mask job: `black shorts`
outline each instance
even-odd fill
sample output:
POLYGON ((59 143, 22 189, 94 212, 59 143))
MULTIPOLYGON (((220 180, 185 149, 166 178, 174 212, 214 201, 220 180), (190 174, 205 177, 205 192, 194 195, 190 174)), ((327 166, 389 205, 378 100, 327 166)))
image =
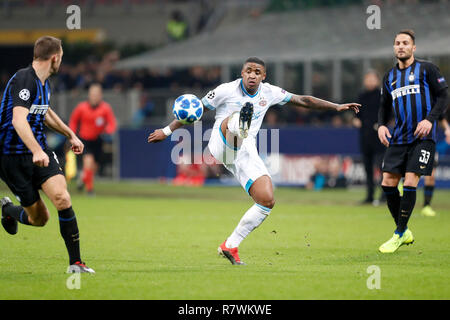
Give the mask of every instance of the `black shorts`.
POLYGON ((422 175, 428 176, 432 173, 435 156, 435 143, 431 140, 417 140, 409 145, 392 145, 387 148, 383 161, 382 167, 382 171, 398 174, 405 175, 405 172, 413 172, 422 175))
POLYGON ((49 157, 49 165, 46 167, 40 167, 32 163, 32 154, 8 155, 0 155, 0 177, 6 184, 19 201, 23 207, 27 207, 33 204, 41 198, 38 191, 43 183, 50 178, 58 174, 65 175, 54 152, 48 149, 45 150, 49 157))
POLYGON ((94 140, 87 140, 81 139, 84 145, 84 149, 83 154, 92 154, 97 162, 100 158, 102 153, 102 141, 100 137, 98 139, 94 140))

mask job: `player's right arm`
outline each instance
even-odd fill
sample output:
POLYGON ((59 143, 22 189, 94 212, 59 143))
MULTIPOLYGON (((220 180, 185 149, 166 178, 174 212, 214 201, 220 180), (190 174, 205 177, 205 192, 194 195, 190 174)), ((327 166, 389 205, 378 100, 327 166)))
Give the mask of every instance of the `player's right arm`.
POLYGON ((27 118, 29 114, 37 89, 35 81, 31 77, 27 77, 25 73, 18 72, 11 86, 11 93, 13 105, 13 109, 12 124, 16 132, 26 146, 33 154, 33 163, 41 167, 46 167, 49 163, 49 158, 35 138, 27 118))
POLYGON ((386 76, 385 76, 383 80, 381 92, 380 106, 378 116, 378 125, 379 123, 378 132, 378 136, 381 143, 387 147, 389 146, 389 142, 388 138, 392 137, 389 130, 387 126, 388 121, 389 121, 392 108, 392 97, 389 91, 386 76))
MULTIPOLYGON (((157 129, 150 134, 147 141, 149 143, 153 143, 160 142, 164 140, 174 131, 179 128, 183 126, 184 124, 179 121, 175 119, 167 126, 165 128, 157 129)), ((203 114, 210 110, 208 108, 204 108, 203 114)))
POLYGON ((183 126, 183 124, 177 120, 173 120, 169 125, 162 129, 157 129, 148 136, 148 143, 154 143, 162 141, 166 138, 175 130, 183 126))
POLYGON ((41 167, 47 167, 49 163, 49 159, 48 155, 44 152, 40 145, 35 138, 27 119, 29 113, 29 109, 25 107, 21 106, 15 106, 13 109, 13 113, 12 124, 19 137, 20 137, 29 150, 33 153, 33 163, 41 167))
MULTIPOLYGON (((222 84, 213 90, 209 91, 207 95, 202 98, 201 101, 203 105, 203 114, 210 110, 214 110, 221 105, 227 94, 229 89, 228 90, 227 84, 222 84)), ((158 129, 151 133, 148 137, 148 143, 153 143, 162 141, 166 138, 175 130, 183 126, 183 124, 177 120, 173 120, 169 125, 162 129, 158 129)))

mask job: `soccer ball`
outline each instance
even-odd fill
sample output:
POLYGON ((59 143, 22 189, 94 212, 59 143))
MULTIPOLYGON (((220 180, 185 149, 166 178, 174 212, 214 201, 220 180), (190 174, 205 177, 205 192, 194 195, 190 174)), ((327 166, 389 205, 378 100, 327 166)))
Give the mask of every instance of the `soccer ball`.
POLYGON ((176 99, 173 105, 172 110, 174 115, 177 120, 184 124, 191 124, 195 122, 200 120, 203 114, 203 105, 201 101, 195 95, 191 94, 184 94, 176 99))

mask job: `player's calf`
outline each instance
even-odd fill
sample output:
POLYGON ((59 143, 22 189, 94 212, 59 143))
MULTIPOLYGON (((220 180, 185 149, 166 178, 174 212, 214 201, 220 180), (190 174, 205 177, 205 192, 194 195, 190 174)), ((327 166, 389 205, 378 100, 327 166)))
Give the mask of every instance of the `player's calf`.
POLYGON ((232 149, 236 150, 240 147, 242 143, 242 139, 239 136, 239 112, 235 112, 221 123, 221 127, 220 129, 223 137, 225 137, 226 142, 232 149))

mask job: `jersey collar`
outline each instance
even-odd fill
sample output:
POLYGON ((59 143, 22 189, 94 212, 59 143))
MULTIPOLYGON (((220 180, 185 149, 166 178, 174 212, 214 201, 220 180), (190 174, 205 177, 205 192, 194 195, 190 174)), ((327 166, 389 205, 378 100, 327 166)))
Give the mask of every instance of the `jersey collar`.
POLYGON ((399 67, 399 63, 397 62, 396 66, 397 70, 402 71, 407 70, 409 68, 413 69, 413 68, 415 65, 417 60, 415 59, 414 58, 413 62, 409 67, 402 69, 399 67))
POLYGON ((258 89, 255 93, 255 94, 252 95, 248 93, 243 84, 243 80, 241 78, 240 83, 240 87, 243 93, 248 96, 252 98, 256 97, 258 94, 260 90, 261 84, 259 85, 258 89))

